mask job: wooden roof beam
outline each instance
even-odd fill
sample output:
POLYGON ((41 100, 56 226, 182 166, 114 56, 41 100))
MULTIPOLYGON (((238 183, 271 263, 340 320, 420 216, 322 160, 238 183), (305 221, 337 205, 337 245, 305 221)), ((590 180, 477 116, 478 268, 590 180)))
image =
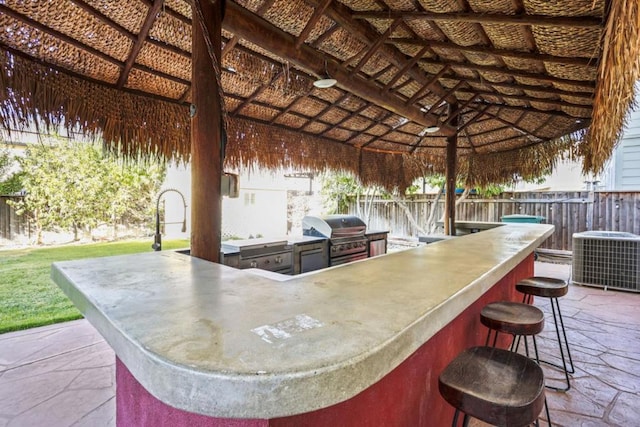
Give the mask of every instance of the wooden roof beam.
POLYGON ((156 19, 161 7, 163 4, 163 0, 155 0, 149 9, 144 22, 139 32, 119 77, 116 87, 120 89, 124 86, 127 81, 130 72, 145 41, 152 26, 156 19))
MULTIPOLYGON (((135 43, 137 39, 136 35, 128 30, 105 15, 99 10, 81 0, 72 0, 77 6, 86 11, 94 17, 130 39, 135 43)), ((191 58, 191 53, 183 50, 175 46, 161 42, 157 40, 147 37, 144 41, 162 49, 168 50, 186 58, 191 58)), ((191 26, 191 20, 179 14, 184 19, 183 21, 189 26, 191 26)), ((153 3, 152 0, 142 0, 149 7, 153 7, 153 3)), ((164 11, 170 14, 169 11, 173 11, 167 7, 164 11)))
POLYGON ((296 48, 299 48, 309 35, 319 20, 322 16, 326 8, 328 7, 332 0, 324 0, 314 11, 312 15, 302 31, 298 37, 295 43, 296 48))
MULTIPOLYGON (((449 89, 445 95, 438 99, 438 101, 433 104, 426 113, 431 114, 435 112, 435 111, 449 96, 450 95, 454 93, 465 83, 461 81, 459 81, 455 86, 449 89)), ((440 123, 437 124, 440 125, 440 123)))
POLYGON ((501 57, 540 61, 568 65, 579 65, 583 66, 590 65, 595 65, 595 60, 592 58, 578 57, 563 57, 547 54, 527 52, 504 49, 498 49, 486 46, 462 46, 454 43, 428 40, 411 38, 393 38, 385 40, 387 44, 403 44, 415 46, 426 46, 432 48, 439 48, 453 50, 461 52, 467 52, 485 54, 501 57))
MULTIPOLYGON (((491 105, 487 105, 482 108, 468 121, 458 128, 458 132, 465 130, 466 133, 466 128, 470 125, 476 122, 483 116, 484 116, 486 111, 490 106, 491 105)), ((467 132, 467 137, 469 137, 468 133, 467 132)))
MULTIPOLYGON (((349 33, 353 35, 368 46, 371 46, 381 35, 368 24, 354 19, 351 16, 352 10, 346 6, 338 2, 334 2, 326 9, 326 15, 331 19, 336 22, 349 33)), ((403 64, 408 60, 407 56, 395 47, 382 44, 379 50, 380 54, 393 64, 398 68, 402 68, 403 64)), ((407 75, 414 79, 420 84, 425 84, 429 79, 429 75, 420 68, 416 66, 411 68, 407 71, 407 75)), ((440 96, 446 93, 446 89, 436 82, 433 86, 433 91, 440 96)), ((305 2, 315 7, 318 6, 319 0, 305 0, 305 2)), ((447 102, 456 102, 454 98, 450 97, 447 102)))
POLYGON ((458 92, 489 96, 499 97, 503 99, 511 99, 524 101, 531 102, 536 102, 549 104, 557 106, 573 107, 578 108, 592 109, 592 105, 578 104, 566 101, 542 98, 531 97, 524 95, 515 95, 505 94, 498 92, 484 91, 480 91, 472 89, 459 89, 458 92))
MULTIPOLYGON (((11 53, 12 54, 33 62, 45 67, 73 77, 78 79, 87 81, 102 87, 113 88, 116 86, 91 77, 86 76, 60 66, 46 62, 39 58, 34 57, 26 53, 11 47, 1 42, 0 43, 0 49, 11 53)), ((154 99, 178 105, 185 105, 182 101, 160 95, 150 93, 125 87, 119 90, 145 98, 154 99)), ((2 5, 0 5, 0 11, 2 11, 2 5)))
POLYGON ((266 90, 269 86, 273 84, 283 75, 283 71, 280 71, 273 77, 269 83, 260 86, 248 97, 241 103, 237 106, 231 114, 233 116, 237 115, 240 111, 252 102, 266 90))
POLYGON ((389 26, 385 33, 378 37, 378 39, 370 46, 368 50, 358 63, 353 69, 352 71, 354 74, 360 71, 366 63, 384 43, 386 39, 390 36, 399 24, 400 24, 401 20, 397 19, 389 26))
MULTIPOLYGON (((493 104, 494 107, 501 108, 510 109, 516 111, 523 111, 529 113, 537 113, 544 114, 575 120, 587 120, 590 118, 582 117, 578 117, 570 115, 562 111, 554 110, 542 110, 532 107, 514 106, 506 104, 493 104)), ((486 103, 482 101, 481 105, 485 105, 486 103)), ((513 125, 512 122, 508 124, 513 125)))
POLYGON ((546 82, 564 84, 594 89, 595 85, 595 81, 589 81, 565 79, 542 74, 504 68, 492 66, 488 66, 469 63, 447 62, 425 59, 421 59, 419 62, 426 64, 443 66, 448 65, 454 68, 456 67, 468 69, 476 71, 483 71, 502 74, 507 76, 528 78, 546 82))
MULTIPOLYGON (((535 141, 528 144, 507 149, 503 150, 499 150, 491 153, 492 154, 500 154, 520 150, 544 143, 550 140, 548 139, 542 139, 544 140, 535 141)), ((581 130, 586 128, 590 125, 590 121, 578 124, 569 129, 567 135, 581 130)), ((483 147, 496 144, 492 142, 493 143, 488 143, 482 146, 483 147)), ((551 138, 552 140, 557 138, 551 138)))
POLYGON ((407 102, 408 106, 414 103, 419 99, 420 99, 429 88, 433 84, 437 82, 445 73, 449 71, 449 65, 442 67, 440 71, 435 75, 417 91, 414 94, 407 102))
MULTIPOLYGON (((499 116, 499 110, 495 114, 485 111, 485 114, 502 123, 524 134, 524 135, 528 135, 535 138, 540 138, 534 133, 516 124, 510 122, 504 119, 499 116)), ((554 116, 550 115, 548 120, 554 116)))
POLYGON ((330 127, 321 133, 321 135, 326 133, 340 126, 349 120, 357 116, 362 112, 371 106, 369 104, 365 104, 349 114, 335 124, 330 126, 330 127))
MULTIPOLYGON (((240 39, 234 34, 228 41, 223 48, 221 55, 222 58, 229 54, 230 51, 236 46, 240 39)), ((261 16, 272 6, 275 0, 266 0, 257 10, 257 14, 261 16)))
POLYGON ((403 76, 404 76, 407 71, 416 64, 419 59, 423 57, 424 53, 429 49, 425 46, 397 72, 389 82, 388 81, 383 89, 388 90, 403 76))
MULTIPOLYGON (((326 69, 332 78, 336 79, 341 87, 359 97, 402 116, 423 126, 431 126, 437 123, 438 119, 436 116, 423 114, 419 109, 405 105, 404 101, 394 95, 382 93, 378 86, 357 75, 351 74, 349 70, 332 60, 330 61, 323 55, 306 45, 301 45, 299 49, 295 49, 295 38, 244 8, 230 1, 227 5, 223 27, 237 35, 295 64, 299 67, 319 76, 324 75, 326 69)), ((450 126, 440 129, 447 134, 453 134, 456 130, 450 126)))
MULTIPOLYGON (((377 117, 373 118, 365 117, 372 122, 364 129, 359 132, 362 134, 364 134, 374 127, 380 125, 384 127, 392 127, 387 124, 384 121, 391 117, 393 113, 385 110, 381 110, 377 117)), ((348 143, 358 136, 357 134, 346 140, 347 144, 348 143)))
POLYGON ((421 19, 433 21, 441 21, 464 22, 486 24, 504 24, 550 26, 578 28, 603 28, 604 22, 602 18, 588 16, 572 17, 520 14, 513 15, 499 14, 464 12, 442 13, 415 11, 362 11, 352 13, 351 17, 358 20, 369 19, 395 19, 399 18, 406 19, 421 19))
POLYGON ((552 94, 560 96, 568 96, 586 99, 593 99, 594 95, 593 89, 583 89, 583 91, 566 91, 553 87, 528 85, 517 83, 512 83, 494 82, 483 79, 471 79, 462 77, 455 75, 447 75, 442 78, 457 80, 462 80, 470 84, 478 84, 493 87, 515 89, 523 91, 532 91, 552 94))
MULTIPOLYGON (((480 94, 476 93, 461 105, 454 111, 452 112, 444 123, 445 124, 450 124, 453 119, 461 114, 462 111, 466 108, 480 96, 480 94)), ((459 128, 458 131, 459 133, 459 128)))

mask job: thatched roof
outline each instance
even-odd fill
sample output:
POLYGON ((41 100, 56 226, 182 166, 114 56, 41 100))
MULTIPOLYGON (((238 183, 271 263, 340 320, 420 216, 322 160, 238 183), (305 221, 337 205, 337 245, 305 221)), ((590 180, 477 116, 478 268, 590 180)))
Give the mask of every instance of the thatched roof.
MULTIPOLYGON (((470 183, 505 182, 515 174, 530 178, 549 168, 562 152, 584 157, 585 171, 598 171, 612 152, 633 99, 633 84, 640 75, 640 3, 636 0, 317 0, 228 0, 223 25, 222 76, 227 123, 226 163, 234 168, 258 163, 267 167, 332 168, 356 172, 363 182, 402 187, 428 172, 444 172, 446 137, 457 133, 459 171, 470 183), (337 87, 316 89, 312 82, 327 73, 338 80, 337 87), (433 134, 424 130, 434 124, 441 129, 433 134)), ((141 154, 188 160, 189 149, 192 7, 187 0, 52 0, 45 2, 7 0, 0 3, 0 124, 8 128, 20 127, 36 116, 48 122, 73 124, 88 132, 101 132, 109 149, 129 155, 141 154)))

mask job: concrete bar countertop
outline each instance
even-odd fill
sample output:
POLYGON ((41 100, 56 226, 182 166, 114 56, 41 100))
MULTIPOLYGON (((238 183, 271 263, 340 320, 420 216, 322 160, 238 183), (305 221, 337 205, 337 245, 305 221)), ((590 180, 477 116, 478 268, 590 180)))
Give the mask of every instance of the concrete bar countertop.
POLYGON ((53 263, 52 277, 90 322, 97 328, 132 374, 151 394, 168 405, 191 412, 218 417, 237 418, 271 418, 308 412, 349 399, 375 383, 397 366, 522 261, 553 232, 553 226, 537 224, 508 224, 482 232, 293 277, 284 282, 170 251, 53 263))

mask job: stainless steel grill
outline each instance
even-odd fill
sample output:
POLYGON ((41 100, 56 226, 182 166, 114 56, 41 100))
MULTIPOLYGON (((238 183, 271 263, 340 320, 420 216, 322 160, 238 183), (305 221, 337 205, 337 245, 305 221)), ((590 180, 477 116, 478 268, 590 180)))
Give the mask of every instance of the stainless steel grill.
POLYGON ((303 235, 329 238, 329 265, 332 266, 367 258, 368 254, 367 249, 368 240, 365 236, 366 229, 366 225, 359 217, 348 215, 331 215, 323 217, 309 216, 305 216, 302 221, 303 235))
POLYGON ((231 252, 239 252, 238 268, 242 269, 251 268, 256 268, 286 274, 293 274, 293 255, 292 248, 286 240, 280 241, 275 241, 271 239, 258 238, 256 239, 240 240, 223 242, 222 246, 224 250, 231 252))

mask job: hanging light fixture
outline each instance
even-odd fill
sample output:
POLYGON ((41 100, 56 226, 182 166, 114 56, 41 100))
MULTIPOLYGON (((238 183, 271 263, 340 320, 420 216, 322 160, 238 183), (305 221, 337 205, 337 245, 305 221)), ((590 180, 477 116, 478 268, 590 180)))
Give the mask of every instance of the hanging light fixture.
POLYGON ((424 132, 429 133, 434 133, 439 131, 440 129, 440 127, 438 126, 431 126, 424 129, 424 132))
POLYGON ((332 78, 331 77, 328 72, 327 67, 327 62, 325 59, 325 72, 324 76, 313 82, 313 85, 318 88, 329 88, 337 84, 337 80, 332 78))

